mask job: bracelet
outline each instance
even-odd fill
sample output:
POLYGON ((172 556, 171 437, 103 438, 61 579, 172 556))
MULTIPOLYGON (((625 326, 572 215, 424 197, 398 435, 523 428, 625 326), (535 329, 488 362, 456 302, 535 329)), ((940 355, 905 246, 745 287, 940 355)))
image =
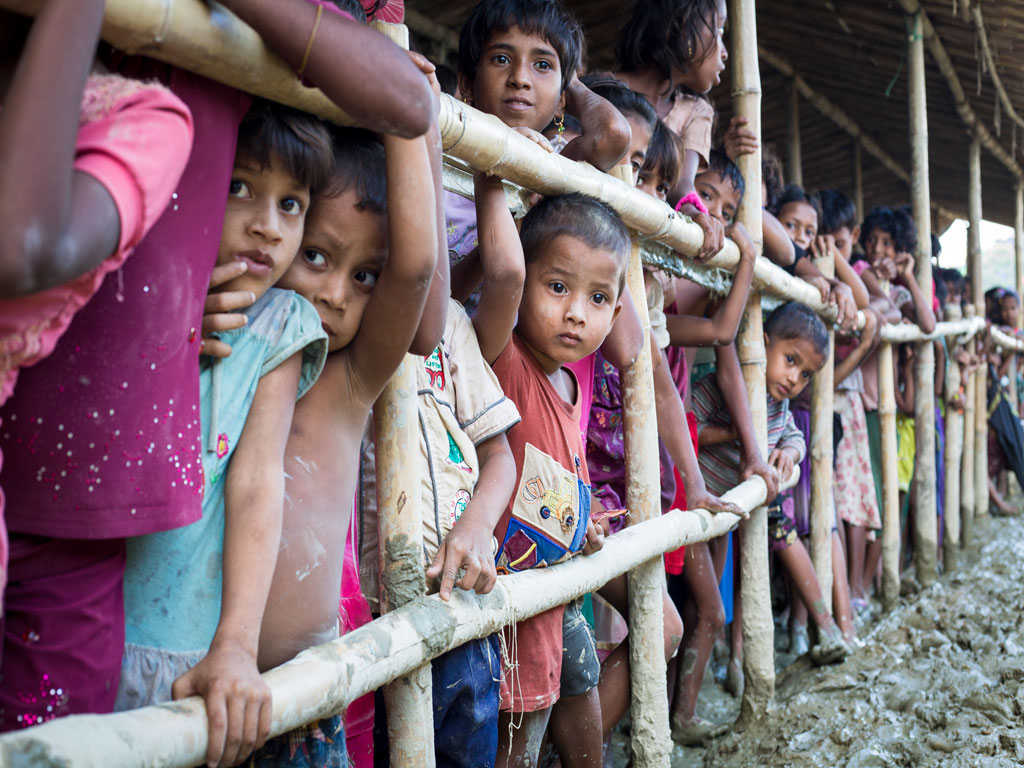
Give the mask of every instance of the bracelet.
POLYGON ((307 64, 323 13, 323 5, 318 4, 315 20, 297 73, 299 79, 302 79, 307 64))
POLYGON ((685 196, 679 200, 674 209, 677 213, 681 208, 681 207, 687 204, 693 205, 698 211, 706 215, 708 214, 707 209, 700 197, 695 191, 691 191, 685 196))

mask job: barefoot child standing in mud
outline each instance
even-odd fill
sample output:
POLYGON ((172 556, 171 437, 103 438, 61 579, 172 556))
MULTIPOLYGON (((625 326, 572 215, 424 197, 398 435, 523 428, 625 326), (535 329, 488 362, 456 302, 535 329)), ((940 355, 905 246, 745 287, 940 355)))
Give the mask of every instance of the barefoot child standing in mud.
MULTIPOLYGON (((806 444, 789 410, 789 400, 799 394, 826 362, 829 345, 826 327, 808 306, 790 301, 777 309, 765 320, 766 376, 769 463, 778 469, 781 480, 787 479, 806 451, 806 444)), ((772 550, 778 554, 819 630, 818 642, 811 650, 811 659, 819 665, 842 660, 850 653, 831 614, 825 607, 809 555, 797 535, 792 508, 786 510, 778 499, 769 505, 769 535, 772 550)), ((714 374, 703 377, 694 386, 692 396, 693 411, 697 419, 700 448, 698 459, 709 492, 719 495, 739 484, 740 451, 736 433, 714 374)))

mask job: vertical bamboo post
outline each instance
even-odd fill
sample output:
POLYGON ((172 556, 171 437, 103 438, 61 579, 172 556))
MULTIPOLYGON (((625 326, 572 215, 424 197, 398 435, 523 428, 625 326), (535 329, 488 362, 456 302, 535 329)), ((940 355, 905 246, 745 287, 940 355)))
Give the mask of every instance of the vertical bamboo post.
POLYGON ((854 202, 856 210, 857 222, 863 222, 865 215, 863 181, 863 160, 862 145, 859 138, 855 138, 853 144, 853 166, 854 188, 854 202))
MULTIPOLYGON (((811 404, 811 488, 810 513, 811 556, 825 605, 831 612, 832 608, 832 531, 833 523, 832 502, 833 480, 833 440, 835 333, 830 327, 828 359, 822 369, 816 374, 812 383, 811 404)), ((834 256, 830 255, 816 259, 815 264, 825 277, 833 278, 835 269, 834 256)))
MULTIPOLYGON (((944 533, 943 538, 944 572, 949 573, 957 568, 961 535, 960 483, 960 466, 962 457, 964 428, 963 401, 959 396, 961 381, 959 365, 952 359, 958 346, 956 337, 949 337, 948 352, 951 360, 944 380, 946 409, 945 414, 945 436, 944 533)), ((945 306, 946 321, 960 320, 962 312, 958 304, 950 303, 945 306)))
MULTIPOLYGON (((900 592, 900 523, 896 410, 894 372, 893 345, 883 341, 878 350, 879 403, 882 461, 883 509, 882 554, 882 596, 884 609, 888 611, 894 607, 900 592)), ((882 281, 882 290, 888 296, 889 283, 882 281)))
MULTIPOLYGON (((981 152, 979 139, 975 136, 971 141, 969 155, 969 189, 968 211, 969 219, 968 242, 968 256, 973 298, 977 314, 984 317, 985 310, 980 229, 982 217, 981 152)), ((989 503, 988 485, 987 414, 987 364, 983 364, 975 376, 975 439, 974 450, 975 466, 974 471, 975 493, 974 518, 988 515, 989 503)), ((984 342, 983 334, 978 335, 979 342, 984 342)))
MULTIPOLYGON (((634 765, 644 768, 668 768, 672 746, 669 726, 667 675, 663 638, 664 626, 662 587, 663 575, 661 558, 649 561, 630 571, 628 580, 631 694, 631 745, 634 765)), ((660 480, 658 438, 650 341, 650 322, 645 298, 646 294, 638 244, 636 238, 627 271, 627 285, 641 318, 644 331, 644 345, 633 367, 622 371, 622 390, 626 483, 626 503, 633 524, 660 516, 660 480)), ((633 180, 630 165, 612 169, 612 174, 631 186, 633 180)))
MULTIPOLYGON (((970 543, 975 512, 976 491, 975 476, 976 429, 975 425, 976 403, 976 375, 969 372, 964 383, 963 444, 960 487, 961 495, 960 509, 961 513, 961 528, 960 543, 962 547, 970 543)), ((964 315, 969 318, 976 316, 975 307, 968 302, 964 315)), ((968 349, 973 349, 977 342, 973 336, 967 341, 968 349)))
MULTIPOLYGON (((1015 286, 1018 297, 1024 295, 1024 182, 1018 181, 1016 186, 1015 225, 1015 286)), ((1024 327, 1024 312, 1020 312, 1018 320, 1018 327, 1024 327)))
POLYGON ((799 116, 799 102, 800 96, 797 88, 795 79, 791 79, 789 86, 789 95, 787 117, 787 132, 786 173, 788 182, 803 186, 801 142, 799 116))
MULTIPOLYGON (((746 723, 764 716, 774 693, 774 630, 770 603, 767 528, 767 509, 763 506, 754 510, 743 526, 740 557, 745 686, 741 717, 746 723)), ((758 64, 755 0, 730 0, 732 81, 734 113, 748 118, 748 128, 761 138, 761 88, 758 64)), ((763 453, 767 446, 767 430, 764 344, 760 294, 753 290, 749 297, 736 344, 750 403, 753 425, 763 453)), ((761 154, 759 150, 738 158, 738 164, 744 178, 747 192, 741 205, 738 217, 753 239, 759 253, 763 244, 761 216, 761 154)))
MULTIPOLYGON (((419 504, 422 481, 419 462, 408 460, 409 451, 419 444, 416 368, 423 363, 419 357, 407 354, 373 408, 379 534, 381 606, 382 613, 390 611, 426 593, 423 554, 423 526, 419 504)), ((396 768, 434 767, 432 688, 431 665, 427 663, 408 675, 397 679, 384 687, 390 762, 396 768)), ((409 49, 408 29, 405 25, 373 22, 373 26, 402 48, 409 49)))
MULTIPOLYGON (((925 341, 918 344, 915 359, 915 416, 916 450, 914 479, 915 497, 915 556, 917 578, 924 587, 936 579, 937 547, 937 528, 935 432, 935 358, 933 342, 925 341)), ((926 73, 921 12, 908 16, 910 31, 908 46, 909 113, 911 148, 911 185, 913 213, 918 232, 915 277, 924 295, 930 297, 932 289, 931 258, 931 228, 926 90, 926 73)))

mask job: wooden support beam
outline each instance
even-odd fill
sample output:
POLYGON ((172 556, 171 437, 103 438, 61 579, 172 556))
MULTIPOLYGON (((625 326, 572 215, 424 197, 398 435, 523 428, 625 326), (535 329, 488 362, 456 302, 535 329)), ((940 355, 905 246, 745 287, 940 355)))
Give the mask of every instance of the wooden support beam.
MULTIPOLYGON (((969 166, 968 206, 969 212, 968 247, 968 262, 973 301, 977 315, 984 318, 985 312, 981 239, 980 231, 982 218, 981 141, 977 135, 971 139, 968 158, 969 166)), ((988 481, 987 418, 987 365, 983 365, 975 374, 975 394, 974 489, 975 495, 974 514, 975 518, 987 515, 989 507, 988 481)))
MULTIPOLYGON (((944 381, 945 420, 944 487, 943 507, 944 511, 943 550, 945 572, 949 573, 957 568, 961 538, 961 517, 960 498, 961 462, 963 455, 964 420, 963 401, 960 390, 961 382, 960 366, 953 358, 959 347, 958 339, 952 336, 948 341, 948 353, 951 358, 944 381)), ((952 321, 960 320, 962 307, 957 303, 948 303, 945 308, 945 316, 952 321)))
MULTIPOLYGON (((832 560, 833 496, 833 438, 835 334, 831 327, 828 331, 829 343, 828 359, 822 369, 813 377, 811 396, 811 434, 809 447, 811 459, 810 537, 812 561, 821 590, 822 599, 829 611, 833 611, 832 600, 833 570, 832 560)), ((833 258, 826 256, 813 260, 816 266, 826 278, 834 278, 835 266, 833 258)))
MULTIPOLYGON (((978 47, 979 48, 998 98, 1004 112, 1019 127, 1024 128, 1024 120, 1017 113, 1002 83, 991 48, 989 44, 986 30, 980 6, 974 6, 968 11, 976 31, 978 47)), ((997 133, 999 129, 997 124, 997 133)))
MULTIPOLYGON (((741 721, 750 722, 764 717, 774 694, 774 629, 770 604, 766 507, 758 507, 743 525, 740 549, 741 587, 745 685, 741 711, 741 721)), ((747 117, 749 129, 760 139, 761 131, 761 88, 758 61, 755 4, 754 0, 730 0, 732 82, 734 114, 747 117)), ((760 295, 755 288, 750 294, 736 344, 749 399, 753 424, 763 455, 767 456, 767 430, 765 372, 766 367, 760 295)), ((760 150, 737 158, 738 165, 745 181, 746 191, 737 218, 746 227, 760 254, 763 244, 761 212, 761 154, 760 150)))
POLYGON ((800 94, 795 81, 790 80, 789 89, 789 95, 787 116, 786 169, 787 182, 803 186, 801 146, 799 115, 799 104, 800 94))
MULTIPOLYGON (((641 768, 665 768, 669 766, 672 748, 669 724, 666 660, 664 654, 664 626, 662 584, 664 579, 662 562, 660 558, 640 564, 630 571, 628 579, 630 676, 631 686, 631 745, 634 764, 641 768)), ((635 243, 627 269, 626 282, 640 316, 644 331, 644 342, 636 362, 621 373, 626 485, 626 502, 632 525, 655 519, 661 516, 658 432, 655 404, 649 318, 639 249, 635 243)), ((624 181, 632 182, 632 167, 625 165, 613 169, 612 174, 624 181)))
MULTIPOLYGON (((1019 297, 1024 296, 1024 182, 1018 182, 1015 191, 1015 223, 1014 227, 1015 259, 1015 288, 1019 297)), ((1020 312, 1018 319, 1018 328, 1024 327, 1024 312, 1020 312)))
MULTIPOLYGON (((935 426, 935 354, 932 340, 917 344, 914 369, 915 385, 915 428, 917 449, 915 458, 914 487, 915 491, 914 524, 915 557, 917 577, 922 586, 928 586, 935 580, 937 572, 937 528, 935 426)), ((908 17, 910 32, 908 41, 909 123, 911 154, 911 193, 913 214, 917 229, 915 278, 925 296, 930 295, 932 285, 931 262, 931 232, 925 56, 921 32, 922 14, 918 13, 908 17)))
MULTIPOLYGON (((894 378, 893 345, 883 341, 878 350, 879 404, 882 462, 883 507, 882 512, 882 598, 884 609, 889 612, 895 605, 900 593, 900 522, 895 388, 894 378)), ((888 286, 883 282, 883 291, 888 293, 888 286)))
POLYGON ((1014 159, 991 133, 975 112, 960 82, 955 66, 949 56, 938 34, 918 0, 899 0, 900 4, 908 14, 920 14, 923 39, 948 86, 958 113, 972 135, 976 137, 987 150, 1018 180, 1024 179, 1024 172, 1014 159))

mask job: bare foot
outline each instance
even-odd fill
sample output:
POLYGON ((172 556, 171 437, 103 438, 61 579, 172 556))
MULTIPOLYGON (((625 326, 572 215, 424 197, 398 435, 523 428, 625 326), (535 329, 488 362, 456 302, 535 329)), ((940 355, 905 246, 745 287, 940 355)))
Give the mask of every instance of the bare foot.
POLYGON ((688 722, 672 721, 672 737, 675 742, 688 746, 695 746, 702 745, 707 741, 723 734, 728 730, 728 726, 714 723, 696 716, 688 722))

